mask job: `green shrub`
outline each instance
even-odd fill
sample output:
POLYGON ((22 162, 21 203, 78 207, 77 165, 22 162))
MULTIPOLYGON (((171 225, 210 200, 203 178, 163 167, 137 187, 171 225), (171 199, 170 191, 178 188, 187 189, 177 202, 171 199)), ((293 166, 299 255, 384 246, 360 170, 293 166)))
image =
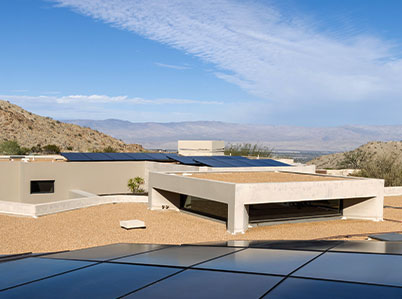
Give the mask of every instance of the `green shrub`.
POLYGON ((360 169, 361 167, 369 161, 371 157, 365 152, 360 149, 356 149, 358 150, 347 152, 346 151, 343 155, 343 160, 338 163, 338 168, 360 169))
POLYGON ((402 164, 396 157, 392 155, 383 156, 376 158, 370 159, 363 162, 360 166, 360 171, 352 175, 362 177, 384 179, 385 181, 385 186, 402 186, 402 164))
POLYGON ((59 154, 61 150, 60 149, 57 145, 51 144, 44 146, 43 149, 43 153, 46 154, 59 154))
POLYGON ((113 148, 114 147, 108 146, 104 148, 103 151, 105 153, 114 153, 118 152, 113 148))
POLYGON ((127 185, 129 189, 132 193, 141 193, 146 192, 141 187, 145 182, 145 180, 141 177, 137 176, 137 177, 129 179, 127 185))
POLYGON ((28 153, 29 151, 29 149, 25 148, 26 147, 21 148, 17 141, 5 141, 0 144, 0 152, 1 154, 10 155, 24 155, 28 153))
POLYGON ((265 157, 272 157, 272 149, 269 148, 264 146, 260 146, 256 144, 253 145, 248 143, 244 143, 246 144, 232 144, 228 147, 225 148, 225 155, 240 156, 253 156, 258 157, 256 156, 265 157))

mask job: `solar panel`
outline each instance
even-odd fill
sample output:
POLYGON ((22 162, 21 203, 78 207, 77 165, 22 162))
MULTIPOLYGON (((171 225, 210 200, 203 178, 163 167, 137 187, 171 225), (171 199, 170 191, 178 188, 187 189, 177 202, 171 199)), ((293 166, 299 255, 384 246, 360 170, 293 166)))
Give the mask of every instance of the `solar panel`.
POLYGON ((225 163, 232 166, 233 167, 248 167, 253 166, 253 164, 248 158, 239 156, 214 156, 213 159, 224 162, 225 163))
POLYGON ((83 153, 61 153, 61 155, 65 157, 68 161, 91 161, 91 160, 88 156, 83 153))
POLYGON ((373 241, 342 241, 341 245, 357 249, 353 252, 328 252, 336 243, 329 247, 321 241, 265 241, 287 243, 292 247, 275 248, 263 247, 256 249, 246 245, 236 248, 228 244, 213 245, 197 244, 181 246, 170 246, 138 244, 117 244, 53 254, 31 255, 0 263, 0 283, 1 297, 10 298, 23 298, 28 297, 51 298, 53 294, 60 294, 64 297, 81 297, 132 298, 157 298, 161 297, 182 298, 304 298, 402 298, 402 282, 400 272, 402 261, 401 252, 390 254, 387 250, 388 244, 400 244, 396 242, 383 242, 372 251, 366 247, 361 251, 356 245, 378 243, 373 241), (380 246, 385 251, 379 252, 380 246))
POLYGON ((145 161, 149 159, 146 154, 142 153, 127 153, 127 154, 131 159, 133 161, 145 161))
POLYGON ((130 161, 132 160, 130 156, 128 154, 124 153, 105 153, 106 157, 107 155, 110 161, 130 161))
POLYGON ((107 161, 111 159, 106 155, 107 154, 102 153, 85 153, 85 155, 91 159, 93 161, 107 161))
POLYGON ((173 160, 181 163, 187 165, 196 165, 201 164, 197 162, 191 157, 179 156, 176 154, 167 154, 167 157, 173 160))
POLYGON ((254 166, 269 166, 273 167, 286 166, 291 166, 288 164, 284 163, 270 159, 257 159, 253 160, 249 160, 253 162, 250 162, 256 165, 254 166))
POLYGON ((146 153, 145 155, 147 156, 149 161, 168 161, 170 160, 167 156, 166 154, 160 153, 146 153))
POLYGON ((198 162, 207 166, 214 167, 233 167, 233 166, 227 163, 226 163, 222 160, 218 160, 214 159, 211 157, 193 157, 194 160, 198 162))
POLYGON ((290 165, 270 159, 251 159, 241 156, 180 156, 176 154, 152 153, 60 153, 71 162, 86 161, 169 161, 173 160, 181 163, 185 165, 203 165, 211 167, 265 167, 286 166, 290 166, 290 165))

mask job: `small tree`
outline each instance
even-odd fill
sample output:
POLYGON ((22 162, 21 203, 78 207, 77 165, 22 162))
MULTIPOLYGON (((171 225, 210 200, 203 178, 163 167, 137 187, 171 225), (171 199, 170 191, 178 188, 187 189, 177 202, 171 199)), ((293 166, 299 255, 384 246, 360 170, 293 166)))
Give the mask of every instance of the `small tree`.
POLYGON ((385 187, 392 186, 402 186, 402 165, 396 156, 390 155, 385 155, 374 158, 376 159, 371 159, 362 164, 360 168, 361 170, 352 176, 358 176, 372 178, 385 179, 385 187))
POLYGON ((338 163, 338 167, 343 168, 360 169, 362 166, 368 162, 369 158, 368 154, 362 150, 360 149, 356 149, 358 150, 347 152, 346 151, 343 155, 343 160, 338 163))
POLYGON ((0 152, 1 154, 10 155, 22 155, 26 154, 29 150, 29 149, 23 147, 21 148, 17 141, 5 141, 0 144, 0 152))
POLYGON ((116 149, 112 148, 114 147, 108 146, 104 148, 103 151, 105 153, 115 153, 117 152, 116 149))
POLYGON ((145 183, 145 180, 141 177, 137 176, 137 177, 129 179, 127 185, 129 189, 132 193, 142 193, 146 191, 140 187, 145 183))
POLYGON ((44 146, 43 149, 43 153, 48 154, 58 154, 60 153, 60 149, 57 145, 51 144, 44 146))

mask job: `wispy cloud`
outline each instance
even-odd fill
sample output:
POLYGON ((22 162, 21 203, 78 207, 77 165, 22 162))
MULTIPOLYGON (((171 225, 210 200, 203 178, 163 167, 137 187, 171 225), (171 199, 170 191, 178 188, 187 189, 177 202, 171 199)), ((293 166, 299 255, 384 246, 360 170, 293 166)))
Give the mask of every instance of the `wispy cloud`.
POLYGON ((154 64, 160 67, 173 69, 180 70, 186 70, 191 68, 187 66, 183 66, 167 64, 157 62, 154 64))
POLYGON ((116 27, 134 32, 150 39, 166 44, 190 54, 197 56, 217 67, 216 75, 220 78, 237 85, 253 94, 266 99, 284 103, 305 102, 374 100, 380 98, 396 99, 402 97, 402 60, 391 42, 361 33, 349 34, 321 32, 311 19, 284 15, 273 7, 253 1, 208 0, 202 1, 195 0, 183 1, 177 0, 163 1, 141 0, 52 0, 62 6, 70 8, 116 27))
POLYGON ((133 105, 170 105, 168 104, 177 105, 175 104, 184 105, 220 105, 224 103, 217 101, 206 101, 187 99, 164 98, 152 99, 146 99, 138 97, 132 98, 125 96, 90 95, 77 95, 59 96, 61 97, 47 95, 33 96, 11 95, 0 95, 0 99, 13 101, 13 103, 20 104, 28 103, 33 104, 42 104, 46 103, 57 104, 100 104, 119 103, 133 105))

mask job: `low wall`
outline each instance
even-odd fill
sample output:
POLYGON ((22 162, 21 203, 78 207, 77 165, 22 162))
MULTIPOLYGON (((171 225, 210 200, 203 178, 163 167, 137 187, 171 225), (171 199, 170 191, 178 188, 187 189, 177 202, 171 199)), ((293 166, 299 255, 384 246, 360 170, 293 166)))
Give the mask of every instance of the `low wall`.
POLYGON ((385 187, 384 190, 384 196, 402 196, 402 187, 385 187))
POLYGON ((107 196, 94 196, 91 197, 77 198, 53 202, 35 204, 0 201, 0 213, 12 215, 26 216, 35 218, 41 216, 88 207, 114 203, 148 203, 148 196, 125 195, 107 196))

